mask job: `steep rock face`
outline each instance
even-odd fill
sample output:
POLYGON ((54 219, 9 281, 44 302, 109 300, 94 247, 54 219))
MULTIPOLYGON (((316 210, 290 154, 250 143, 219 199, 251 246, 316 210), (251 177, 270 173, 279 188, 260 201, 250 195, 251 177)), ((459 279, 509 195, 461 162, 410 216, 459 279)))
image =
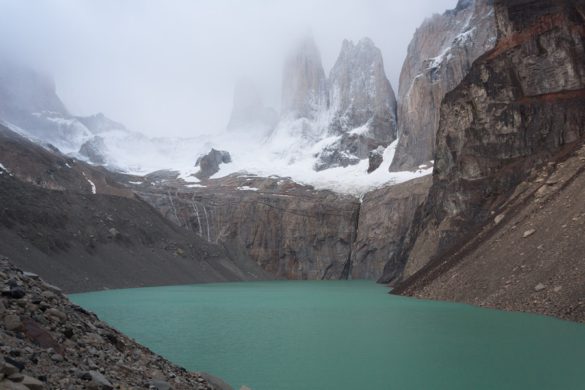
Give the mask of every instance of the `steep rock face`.
POLYGON ((232 130, 243 131, 247 133, 252 132, 257 132, 261 134, 266 134, 273 130, 278 120, 278 115, 275 110, 265 107, 259 92, 252 82, 245 80, 239 80, 235 87, 232 111, 230 117, 227 129, 232 130))
POLYGON ((351 278, 356 279, 372 279, 376 280, 382 276, 385 267, 399 269, 395 264, 387 264, 399 248, 402 241, 408 230, 417 207, 426 199, 431 182, 431 178, 427 176, 400 184, 371 191, 364 196, 360 209, 359 220, 357 227, 357 236, 353 246, 351 268, 351 278))
POLYGON ((360 160, 368 157, 369 152, 381 146, 386 147, 396 138, 396 101, 393 90, 385 74, 381 51, 374 44, 370 38, 363 38, 356 44, 344 39, 340 53, 329 77, 329 97, 330 111, 329 134, 341 136, 338 140, 321 152, 316 166, 317 170, 340 166, 345 166, 356 163, 360 160))
POLYGON ((492 0, 460 0, 456 8, 441 15, 435 15, 424 22, 417 30, 408 48, 407 56, 403 65, 400 77, 398 111, 400 141, 390 171, 396 171, 413 169, 426 162, 432 160, 435 146, 435 137, 439 124, 440 105, 445 94, 457 86, 468 72, 473 61, 494 46, 496 36, 492 0))
POLYGON ((491 211, 495 213, 519 183, 529 175, 532 169, 548 161, 561 152, 576 148, 585 139, 585 74, 584 23, 585 7, 582 1, 515 0, 511 1, 496 1, 495 5, 498 34, 498 41, 495 47, 476 61, 462 83, 445 97, 442 105, 432 188, 424 207, 419 210, 398 261, 407 261, 403 276, 409 277, 432 261, 453 252, 465 242, 466 236, 471 236, 487 221, 491 211))
POLYGON ((330 73, 329 80, 330 109, 333 116, 330 127, 334 133, 344 133, 369 123, 368 132, 375 139, 388 144, 394 140, 396 135, 396 100, 391 86, 385 74, 383 61, 381 52, 369 38, 363 38, 356 44, 348 40, 344 40, 341 51, 335 64, 330 73))
POLYGON ((314 41, 310 36, 301 41, 297 48, 289 57, 286 61, 283 75, 282 106, 281 116, 295 119, 299 118, 316 119, 318 115, 327 110, 328 106, 328 93, 326 76, 322 65, 320 53, 314 41))
POLYGON ((335 194, 328 191, 317 191, 284 179, 229 176, 223 179, 211 180, 206 183, 207 187, 184 190, 153 191, 146 185, 143 192, 138 191, 139 196, 151 204, 169 219, 211 242, 220 244, 233 256, 248 255, 266 271, 280 278, 295 279, 345 279, 349 274, 352 245, 355 235, 359 203, 356 198, 335 194))

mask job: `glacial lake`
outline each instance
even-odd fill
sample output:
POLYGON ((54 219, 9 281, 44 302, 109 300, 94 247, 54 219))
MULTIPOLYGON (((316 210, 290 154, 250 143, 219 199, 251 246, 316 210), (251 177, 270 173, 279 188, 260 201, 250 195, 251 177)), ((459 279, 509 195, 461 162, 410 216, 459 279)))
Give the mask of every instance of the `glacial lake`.
POLYGON ((117 290, 70 295, 72 301, 98 314, 100 318, 168 359, 193 371, 205 371, 220 377, 237 389, 246 384, 253 390, 317 390, 378 389, 384 390, 459 389, 585 389, 585 326, 535 315, 503 312, 450 303, 425 301, 388 295, 386 287, 367 281, 276 281, 211 284, 117 290))

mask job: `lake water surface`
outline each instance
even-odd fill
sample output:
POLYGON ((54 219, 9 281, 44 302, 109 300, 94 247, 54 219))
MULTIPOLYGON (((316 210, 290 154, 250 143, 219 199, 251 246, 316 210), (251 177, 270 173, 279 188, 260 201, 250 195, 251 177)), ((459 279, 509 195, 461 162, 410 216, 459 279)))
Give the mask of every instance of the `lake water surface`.
POLYGON ((388 295, 386 287, 365 281, 276 281, 211 284, 119 290, 70 295, 71 300, 98 314, 100 318, 172 361, 191 370, 209 372, 224 379, 236 389, 245 384, 254 390, 437 389, 585 389, 585 326, 534 315, 502 312, 449 303, 424 301, 388 295))

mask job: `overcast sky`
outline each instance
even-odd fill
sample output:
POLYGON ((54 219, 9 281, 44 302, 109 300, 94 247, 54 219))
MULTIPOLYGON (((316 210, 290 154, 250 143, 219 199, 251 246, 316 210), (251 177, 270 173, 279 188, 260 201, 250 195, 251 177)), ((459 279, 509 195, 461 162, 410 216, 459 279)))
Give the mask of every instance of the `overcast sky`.
POLYGON ((344 38, 356 40, 368 35, 382 49, 387 75, 397 93, 399 74, 408 44, 416 28, 427 17, 455 6, 457 0, 239 0, 0 0, 0 55, 19 56, 54 75, 60 95, 73 114, 84 115, 101 112, 135 130, 154 136, 189 136, 222 130, 228 122, 234 83, 240 77, 247 77, 258 82, 268 104, 278 109, 283 59, 291 44, 304 34, 312 33, 321 51, 326 73, 331 69, 344 38))

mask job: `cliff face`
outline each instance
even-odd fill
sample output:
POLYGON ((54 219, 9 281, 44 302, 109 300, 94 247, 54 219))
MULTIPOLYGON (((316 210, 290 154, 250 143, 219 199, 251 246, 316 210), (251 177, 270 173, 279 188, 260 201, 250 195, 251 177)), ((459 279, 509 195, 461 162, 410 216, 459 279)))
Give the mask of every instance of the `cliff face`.
POLYGON ((388 263, 396 253, 409 227, 416 210, 426 198, 431 182, 431 177, 427 176, 400 184, 375 190, 366 194, 362 200, 357 227, 357 235, 353 245, 351 267, 351 278, 356 279, 372 279, 376 280, 381 277, 385 268, 399 271, 400 267, 392 263, 388 263))
POLYGON ((397 171, 414 169, 420 165, 433 159, 435 144, 435 137, 439 124, 440 105, 445 94, 457 86, 468 72, 473 61, 494 46, 496 36, 492 0, 460 0, 456 8, 441 15, 435 15, 424 22, 417 30, 408 48, 407 56, 403 65, 400 77, 398 112, 399 127, 398 131, 400 139, 390 171, 397 171))
POLYGON ((320 154, 316 169, 322 169, 338 166, 345 166, 354 161, 358 161, 368 157, 369 152, 381 146, 386 148, 396 137, 396 100, 391 86, 385 74, 382 56, 380 51, 369 38, 363 38, 356 44, 350 41, 345 40, 342 45, 341 51, 329 77, 329 91, 330 113, 329 134, 342 136, 320 154), (344 154, 350 158, 343 159, 344 154))
POLYGON ((321 113, 327 110, 328 104, 328 93, 326 76, 321 61, 321 55, 313 39, 310 37, 304 39, 286 61, 283 76, 282 99, 282 107, 281 116, 286 117, 315 119, 321 113))
POLYGON ((359 204, 356 198, 335 194, 328 191, 314 191, 311 187, 302 186, 285 179, 230 176, 222 179, 210 180, 205 183, 207 187, 162 191, 152 191, 146 183, 143 187, 145 191, 138 191, 139 196, 151 204, 170 220, 208 241, 220 244, 233 256, 249 256, 266 271, 279 278, 296 279, 345 279, 349 275, 352 245, 355 235, 359 204))
MULTIPOLYGON (((446 96, 442 103, 433 181, 428 199, 416 216, 399 261, 407 261, 403 276, 408 277, 425 267, 428 263, 453 253, 487 221, 493 213, 497 213, 515 189, 535 168, 580 145, 585 137, 585 90, 584 5, 582 1, 495 1, 498 38, 496 46, 477 60, 461 84, 446 96)), ((424 269, 413 280, 424 274, 424 269)))

